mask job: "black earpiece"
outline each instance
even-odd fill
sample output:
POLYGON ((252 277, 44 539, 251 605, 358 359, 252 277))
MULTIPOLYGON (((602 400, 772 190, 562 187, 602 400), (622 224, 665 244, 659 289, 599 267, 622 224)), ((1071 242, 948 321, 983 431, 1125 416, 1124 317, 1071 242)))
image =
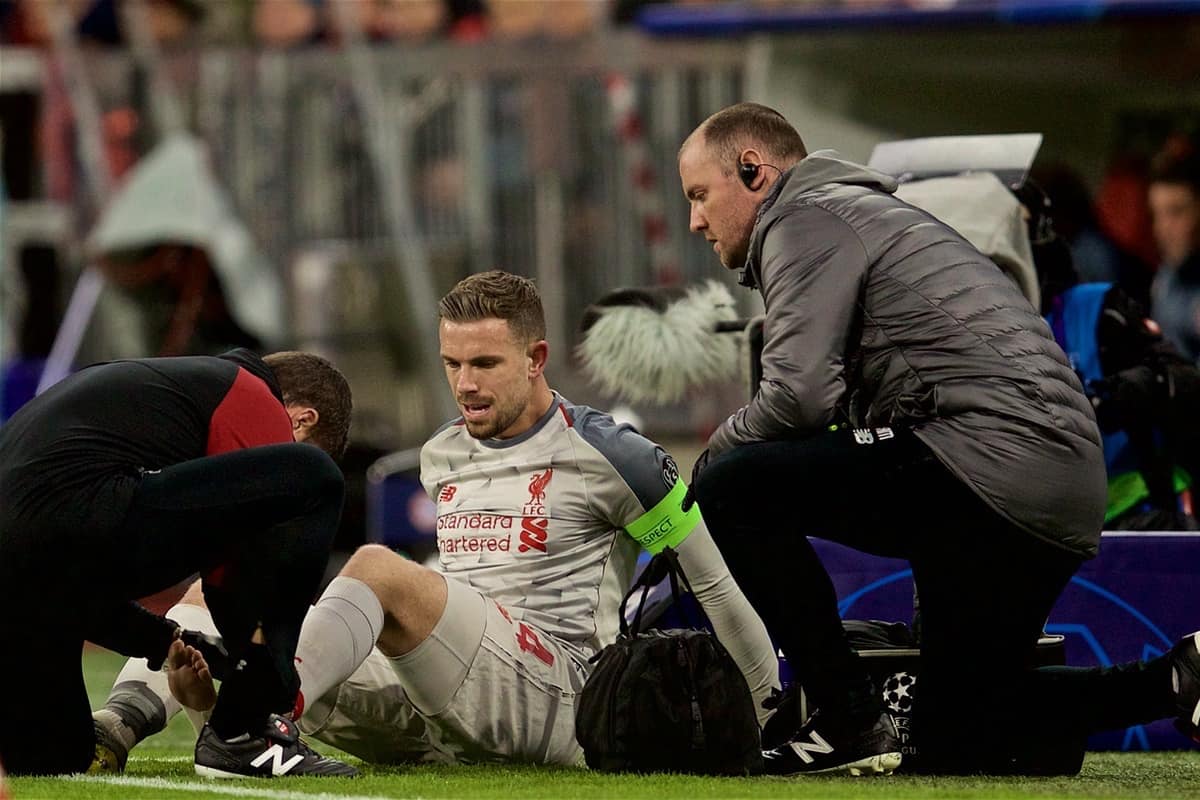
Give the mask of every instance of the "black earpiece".
POLYGON ((738 168, 738 173, 741 181, 748 189, 752 189, 752 183, 759 173, 760 169, 760 165, 751 163, 740 162, 738 168))

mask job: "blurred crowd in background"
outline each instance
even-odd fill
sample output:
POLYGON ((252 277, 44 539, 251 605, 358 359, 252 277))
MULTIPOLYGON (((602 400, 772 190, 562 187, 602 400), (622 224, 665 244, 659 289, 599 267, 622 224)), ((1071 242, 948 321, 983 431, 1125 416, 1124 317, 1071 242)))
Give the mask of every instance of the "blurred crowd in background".
MULTIPOLYGON (((586 34, 602 26, 629 22, 646 0, 337 0, 353 6, 363 29, 371 39, 415 42, 438 38, 473 42, 485 37, 515 38, 537 36, 568 38, 586 34)), ((166 47, 196 37, 208 42, 283 47, 314 45, 336 38, 338 28, 332 17, 331 0, 232 0, 206 3, 201 0, 150 0, 155 37, 166 47)), ((8 0, 0 5, 4 9, 3 40, 12 43, 38 44, 46 42, 50 35, 41 0, 8 0)), ((80 35, 100 45, 118 45, 123 43, 114 0, 86 0, 74 4, 81 8, 80 35)))
MULTIPOLYGON (((85 241, 106 277, 152 319, 153 334, 122 350, 83 347, 83 358, 216 352, 228 347, 315 346, 338 361, 356 385, 356 444, 347 468, 360 471, 385 452, 417 443, 441 412, 426 396, 442 390, 417 373, 407 383, 390 379, 420 361, 420 338, 404 312, 413 288, 396 291, 396 270, 371 266, 398 236, 380 175, 390 174, 371 150, 360 77, 338 68, 319 73, 299 64, 278 72, 261 59, 195 62, 172 77, 188 107, 187 126, 207 145, 216 179, 229 185, 229 201, 201 192, 196 201, 214 216, 191 219, 194 228, 210 227, 214 241, 163 238, 97 249, 107 198, 80 204, 88 183, 79 137, 81 118, 64 62, 50 59, 37 87, 13 86, 14 50, 63 53, 54 11, 65 8, 75 45, 93 58, 102 167, 118 191, 167 142, 147 68, 109 70, 103 58, 136 48, 119 0, 0 0, 0 108, 3 161, 0 213, 45 202, 71 209, 67 248, 40 233, 8 257, 6 340, 0 340, 4 385, 0 421, 32 393, 60 330, 85 241), (289 304, 286 332, 237 312, 249 295, 231 290, 226 254, 231 231, 263 248, 279 305, 289 304)), ((552 316, 574 326, 579 308, 613 286, 634 282, 689 283, 703 277, 725 278, 704 243, 689 236, 673 162, 681 134, 716 108, 741 99, 748 80, 728 44, 708 39, 684 58, 623 76, 605 64, 555 80, 478 70, 456 84, 407 73, 385 89, 409 126, 386 140, 413 152, 410 179, 434 290, 444 290, 467 272, 499 266, 539 278, 552 316)), ((1182 109, 1116 142, 1102 171, 1047 157, 1035 161, 1032 176, 1050 200, 1049 218, 1070 249, 1077 281, 1114 283, 1144 308, 1183 357, 1200 364, 1200 109, 1182 109)), ((636 0, 141 0, 145 34, 165 59, 207 49, 301 56, 341 48, 349 10, 367 44, 392 54, 502 42, 536 62, 544 46, 566 51, 580 43, 636 28, 639 14, 656 3, 636 0)), ((689 399, 687 410, 646 418, 693 434, 697 441, 745 395, 744 385, 689 399)), ((743 9, 948 9, 954 0, 750 0, 743 9)), ((190 182, 205 169, 171 173, 200 158, 181 143, 159 181, 190 182)), ((171 211, 142 199, 120 212, 128 219, 171 211)), ((567 329, 556 357, 568 363, 573 334, 567 329)), ((717 7, 722 0, 676 0, 679 7, 717 7)), ((805 118, 793 120, 807 139, 805 118)), ((573 391, 570 376, 555 381, 573 391)))
MULTIPOLYGON (((569 39, 609 26, 630 24, 643 8, 659 5, 698 6, 734 5, 767 11, 783 9, 834 9, 867 11, 901 7, 942 9, 978 0, 218 0, 149 0, 154 35, 164 46, 179 45, 196 36, 208 43, 249 44, 271 47, 293 47, 317 44, 337 38, 338 26, 332 18, 331 3, 352 4, 364 30, 372 39, 417 42, 441 37, 459 41, 476 41, 488 36, 508 39, 540 36, 569 39)), ((44 44, 51 36, 43 7, 47 0, 3 0, 0 4, 0 41, 16 44, 44 44)), ((114 0, 68 0, 77 10, 81 36, 99 45, 119 45, 123 41, 114 0)))
MULTIPOLYGON (((1200 162, 1193 116, 1157 145, 1138 152, 1114 152, 1107 174, 1091 186, 1067 163, 1039 163, 1034 175, 1053 201, 1052 214, 1059 233, 1070 242, 1081 280, 1115 281, 1150 308, 1174 343, 1193 359, 1200 358, 1200 266, 1195 265, 1200 162)), ((437 39, 465 42, 536 37, 568 40, 632 22, 641 8, 660 4, 647 0, 336 0, 339 10, 353 9, 361 30, 371 42, 426 42, 437 39)), ((165 51, 214 43, 272 48, 318 47, 338 40, 339 23, 334 18, 334 0, 145 0, 143 5, 151 37, 165 51)), ((11 145, 4 175, 8 196, 24 200, 40 192, 51 199, 64 200, 77 189, 72 180, 70 145, 61 134, 68 112, 53 103, 22 108, 23 98, 6 97, 6 137, 11 141, 39 137, 36 146, 11 145), (36 149, 45 161, 31 164, 23 156, 36 149)), ((49 0, 0 0, 0 45, 48 47, 53 39, 49 0)), ((84 47, 119 48, 128 45, 116 0, 63 0, 76 24, 77 41, 84 47)), ((106 156, 114 178, 122 177, 149 146, 137 110, 124 106, 106 110, 103 116, 106 156)), ((947 8, 956 0, 753 0, 737 6, 766 9, 827 7, 868 10, 888 7, 947 8)), ((425 172, 430 194, 461 191, 462 177, 452 161, 442 161, 425 172)), ((693 7, 726 5, 725 0, 675 0, 675 5, 693 7)))

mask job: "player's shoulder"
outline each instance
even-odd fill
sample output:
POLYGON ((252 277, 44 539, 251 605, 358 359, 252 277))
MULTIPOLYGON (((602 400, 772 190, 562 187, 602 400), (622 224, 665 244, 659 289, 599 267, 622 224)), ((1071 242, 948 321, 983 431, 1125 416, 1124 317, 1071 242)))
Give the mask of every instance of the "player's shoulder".
POLYGON ((656 450, 661 449, 659 445, 641 433, 630 423, 618 420, 609 413, 589 406, 575 404, 562 397, 561 404, 564 415, 573 431, 588 444, 606 454, 620 455, 622 450, 631 450, 635 457, 646 457, 656 450))
POLYGON ((630 487, 648 507, 653 506, 673 487, 678 477, 678 469, 673 459, 661 445, 641 433, 629 423, 616 420, 611 414, 592 407, 574 404, 564 399, 563 408, 572 430, 579 439, 602 457, 622 481, 630 487))

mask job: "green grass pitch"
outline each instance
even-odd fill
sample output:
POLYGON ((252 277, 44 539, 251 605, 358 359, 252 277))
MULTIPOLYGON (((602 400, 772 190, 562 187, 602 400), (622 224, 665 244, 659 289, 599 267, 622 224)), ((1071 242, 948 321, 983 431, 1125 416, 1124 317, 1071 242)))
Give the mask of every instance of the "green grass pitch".
MULTIPOLYGON (((362 764, 363 776, 357 779, 288 778, 271 780, 210 781, 195 776, 190 761, 193 732, 182 714, 164 732, 144 742, 133 755, 124 777, 9 778, 11 800, 116 800, 254 798, 265 800, 357 800, 361 798, 597 798, 647 798, 651 800, 718 798, 979 798, 1200 798, 1200 752, 1088 754, 1081 776, 1074 778, 926 778, 902 776, 856 779, 840 777, 721 779, 686 776, 613 776, 578 769, 486 766, 478 767, 381 767, 362 764)), ((93 706, 101 704, 122 660, 109 652, 89 652, 84 659, 93 706)))

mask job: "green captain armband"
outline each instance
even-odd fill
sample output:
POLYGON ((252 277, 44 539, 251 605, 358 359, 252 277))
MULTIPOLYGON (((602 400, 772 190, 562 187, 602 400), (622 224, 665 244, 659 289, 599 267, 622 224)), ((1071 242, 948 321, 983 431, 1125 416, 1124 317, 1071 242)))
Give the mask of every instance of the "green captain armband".
POLYGON ((688 488, 682 480, 677 480, 672 490, 656 505, 633 522, 626 526, 627 533, 651 554, 657 554, 666 547, 677 547, 701 521, 698 505, 693 503, 688 511, 682 511, 681 505, 688 488))

